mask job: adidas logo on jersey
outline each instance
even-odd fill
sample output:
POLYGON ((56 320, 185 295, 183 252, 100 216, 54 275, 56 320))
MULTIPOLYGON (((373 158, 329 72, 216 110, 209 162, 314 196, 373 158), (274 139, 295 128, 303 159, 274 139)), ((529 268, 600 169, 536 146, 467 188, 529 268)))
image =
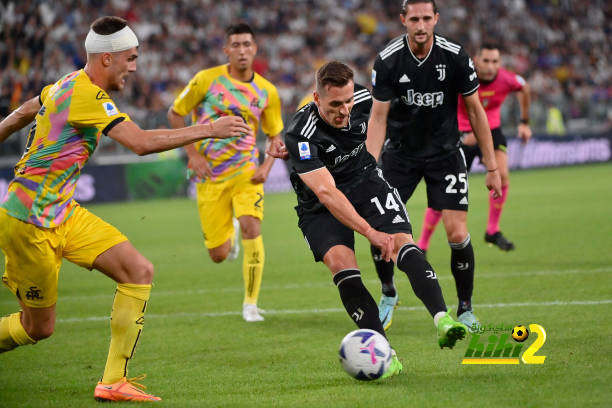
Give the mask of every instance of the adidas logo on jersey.
POLYGON ((401 216, 397 215, 396 215, 394 219, 392 221, 393 224, 401 223, 405 222, 403 218, 401 216))
POLYGON ((406 74, 404 74, 400 77, 399 82, 400 83, 407 83, 411 82, 410 78, 408 78, 406 74))
POLYGON ((329 153, 335 150, 337 148, 333 145, 331 145, 324 151, 327 153, 329 153))
POLYGON ((466 196, 464 196, 459 202, 459 204, 464 205, 468 205, 468 200, 466 196))

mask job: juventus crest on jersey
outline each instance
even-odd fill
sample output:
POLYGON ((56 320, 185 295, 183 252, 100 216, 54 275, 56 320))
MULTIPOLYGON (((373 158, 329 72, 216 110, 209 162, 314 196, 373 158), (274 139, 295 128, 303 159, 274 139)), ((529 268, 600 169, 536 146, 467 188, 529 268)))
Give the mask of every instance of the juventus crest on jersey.
POLYGON ((387 131, 391 146, 405 151, 408 156, 426 159, 457 149, 460 134, 457 129, 457 95, 470 95, 477 91, 479 85, 472 60, 461 46, 441 36, 434 34, 434 42, 427 56, 421 59, 416 57, 411 50, 406 35, 396 37, 377 55, 372 73, 373 97, 380 101, 389 101, 391 105, 388 118, 387 131))
POLYGON ((374 158, 370 155, 365 146, 367 135, 367 124, 372 104, 372 97, 369 91, 363 86, 355 84, 354 103, 347 127, 343 128, 336 128, 326 123, 320 115, 316 104, 312 102, 306 105, 295 114, 285 136, 285 142, 290 156, 292 168, 291 180, 298 197, 300 203, 316 200, 316 196, 303 183, 298 175, 326 167, 332 175, 338 188, 342 190, 342 185, 364 170, 376 165, 374 158))

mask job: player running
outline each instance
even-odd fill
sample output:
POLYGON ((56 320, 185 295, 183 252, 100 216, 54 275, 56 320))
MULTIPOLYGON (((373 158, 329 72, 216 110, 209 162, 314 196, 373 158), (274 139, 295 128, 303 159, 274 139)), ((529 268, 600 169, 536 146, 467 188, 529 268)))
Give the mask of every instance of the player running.
MULTIPOLYGON (((501 129, 501 107, 508 94, 516 92, 519 103, 521 116, 517 131, 518 137, 522 139, 524 143, 528 142, 532 135, 529 123, 530 89, 524 78, 519 75, 509 72, 500 66, 500 49, 498 45, 490 43, 486 43, 481 46, 475 59, 476 70, 480 84, 478 94, 487 116, 493 139, 496 160, 500 171, 502 187, 502 194, 498 197, 489 196, 489 210, 488 221, 484 240, 491 245, 495 245, 504 251, 509 251, 515 248, 514 244, 505 237, 500 230, 499 224, 504 205, 507 199, 509 186, 509 172, 507 154, 507 140, 501 129)), ((465 153, 468 171, 476 155, 482 159, 482 153, 476 143, 463 100, 459 97, 458 106, 458 122, 459 130, 464 133, 462 140, 462 148, 465 153)), ((424 221, 418 245, 424 251, 428 250, 431 237, 441 217, 441 211, 427 207, 425 214, 424 221)))
POLYGON ((184 147, 189 159, 189 165, 197 177, 197 202, 204 239, 210 258, 216 263, 237 258, 239 251, 237 223, 233 222, 233 217, 237 218, 242 235, 242 242, 244 249, 242 270, 244 283, 243 317, 246 322, 264 321, 257 306, 264 266, 264 248, 261 231, 264 207, 264 192, 263 185, 273 165, 274 157, 269 156, 259 166, 259 152, 255 143, 255 135, 261 121, 262 131, 268 135, 268 144, 280 142, 279 135, 283 128, 279 95, 274 85, 253 71, 252 65, 257 49, 254 33, 248 25, 242 23, 228 27, 226 31, 226 42, 224 50, 229 62, 197 73, 176 99, 168 112, 168 118, 172 127, 176 128, 184 126, 184 116, 191 114, 193 123, 205 124, 221 117, 229 116, 242 118, 253 130, 251 134, 219 140, 207 140, 184 147))
POLYGON ((143 392, 138 384, 127 378, 127 365, 133 354, 142 330, 153 277, 153 266, 116 228, 79 206, 73 196, 81 169, 95 150, 102 135, 110 137, 140 155, 172 149, 204 138, 237 136, 242 133, 252 136, 252 130, 239 118, 227 117, 205 125, 175 130, 143 130, 131 121, 128 115, 119 111, 107 92, 122 90, 130 73, 135 72, 139 41, 124 19, 110 16, 94 20, 85 42, 88 62, 83 69, 67 74, 54 84, 45 87, 39 97, 28 100, 0 123, 0 142, 35 120, 30 131, 25 152, 15 167, 15 175, 0 206, 0 247, 5 254, 6 266, 2 281, 17 297, 22 311, 0 318, 0 354, 22 345, 33 344, 52 335, 55 325, 58 275, 63 258, 88 269, 96 269, 118 282, 111 313, 111 340, 104 373, 94 392, 95 399, 102 401, 157 401, 161 398, 143 392))
MULTIPOLYGON (((367 124, 373 99, 367 89, 354 83, 352 70, 343 63, 332 61, 322 66, 317 72, 314 100, 296 113, 286 133, 286 149, 292 165, 291 181, 297 196, 298 224, 317 262, 322 261, 330 270, 346 311, 359 328, 368 328, 384 334, 376 303, 362 282, 354 251, 354 232, 360 233, 381 251, 382 259, 393 260, 406 273, 415 293, 427 308, 437 328, 439 346, 452 348, 458 340, 463 338, 467 329, 464 325, 453 320, 448 312, 434 270, 413 242, 408 214, 396 190, 388 184, 372 156, 365 148, 367 124)), ((401 364, 396 356, 386 377, 401 372, 401 364)), ((278 157, 283 156, 278 152, 269 152, 278 157)))
MULTIPOLYGON (((494 198, 501 195, 501 183, 485 113, 476 93, 479 86, 472 60, 460 45, 433 32, 439 18, 434 0, 403 0, 400 18, 407 32, 393 40, 376 56, 372 73, 373 95, 374 99, 367 140, 368 151, 378 160, 384 140, 388 137, 381 159, 383 172, 389 183, 398 189, 402 202, 406 202, 412 195, 420 180, 424 177, 427 187, 428 206, 442 210, 442 217, 451 249, 451 270, 455 279, 459 303, 457 314, 459 321, 470 327, 478 322, 472 311, 471 301, 474 277, 474 255, 467 227, 468 187, 466 163, 459 147, 460 134, 457 128, 457 104, 458 94, 464 100, 471 124, 483 154, 483 161, 487 167, 486 186, 493 191, 494 198)), ((377 248, 372 247, 372 253, 383 291, 379 307, 384 327, 391 326, 393 310, 399 299, 393 282, 393 264, 385 261, 377 248)))

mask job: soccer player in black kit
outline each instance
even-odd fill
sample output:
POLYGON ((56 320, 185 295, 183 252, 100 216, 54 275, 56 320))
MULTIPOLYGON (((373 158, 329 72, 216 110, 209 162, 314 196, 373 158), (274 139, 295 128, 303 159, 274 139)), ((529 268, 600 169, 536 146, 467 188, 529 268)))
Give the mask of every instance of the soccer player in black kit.
MULTIPOLYGON (((376 303, 363 284, 354 251, 354 231, 363 235, 380 251, 384 259, 392 260, 407 274, 415 293, 422 301, 434 319, 438 332, 439 346, 452 348, 457 340, 463 338, 468 330, 464 325, 453 320, 448 313, 435 273, 413 241, 408 214, 397 193, 385 180, 373 157, 366 149, 367 124, 372 102, 371 94, 366 88, 354 84, 352 70, 343 63, 332 61, 322 66, 317 72, 314 99, 295 114, 285 136, 286 153, 271 151, 267 152, 276 157, 290 157, 292 166, 291 181, 299 202, 296 208, 300 227, 316 261, 323 261, 332 273, 346 311, 359 327, 375 330, 385 336, 376 303)), ((401 371, 401 364, 395 355, 390 371, 392 375, 401 371)))
MULTIPOLYGON (((390 184, 397 188, 403 204, 410 198, 421 179, 425 178, 429 208, 442 209, 442 217, 451 251, 451 270, 455 280, 459 303, 457 312, 458 320, 470 328, 478 323, 471 306, 474 276, 474 254, 467 228, 468 186, 465 159, 461 150, 457 119, 458 94, 462 96, 487 169, 486 186, 496 196, 501 195, 501 181, 493 149, 492 139, 485 112, 479 100, 477 92, 479 84, 472 60, 460 45, 434 33, 434 29, 439 17, 434 0, 403 0, 400 18, 407 32, 391 41, 377 56, 372 70, 373 104, 367 139, 367 150, 378 160, 384 140, 387 136, 381 159, 383 174, 390 184)), ((382 283, 383 293, 379 306, 381 320, 385 328, 390 327, 392 314, 398 298, 393 282, 393 264, 385 261, 377 247, 373 246, 372 253, 377 271, 382 283)))

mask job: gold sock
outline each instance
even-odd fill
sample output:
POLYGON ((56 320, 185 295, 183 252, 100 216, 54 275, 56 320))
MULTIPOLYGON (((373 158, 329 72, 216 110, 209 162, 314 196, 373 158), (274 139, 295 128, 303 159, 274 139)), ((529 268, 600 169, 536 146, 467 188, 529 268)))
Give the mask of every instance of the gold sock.
POLYGON ((152 285, 136 284, 118 284, 113 304, 111 315, 111 338, 109 351, 102 381, 104 384, 112 384, 127 376, 127 365, 130 358, 132 358, 134 351, 144 324, 144 314, 149 297, 152 285))
POLYGON ((243 274, 245 294, 243 303, 253 304, 257 304, 263 273, 264 259, 264 249, 262 237, 261 235, 253 239, 243 239, 242 244, 244 249, 243 260, 243 274))
POLYGON ((17 312, 10 315, 2 317, 0 320, 0 353, 14 349, 18 346, 37 343, 27 333, 23 327, 20 320, 21 316, 21 312, 17 312))

